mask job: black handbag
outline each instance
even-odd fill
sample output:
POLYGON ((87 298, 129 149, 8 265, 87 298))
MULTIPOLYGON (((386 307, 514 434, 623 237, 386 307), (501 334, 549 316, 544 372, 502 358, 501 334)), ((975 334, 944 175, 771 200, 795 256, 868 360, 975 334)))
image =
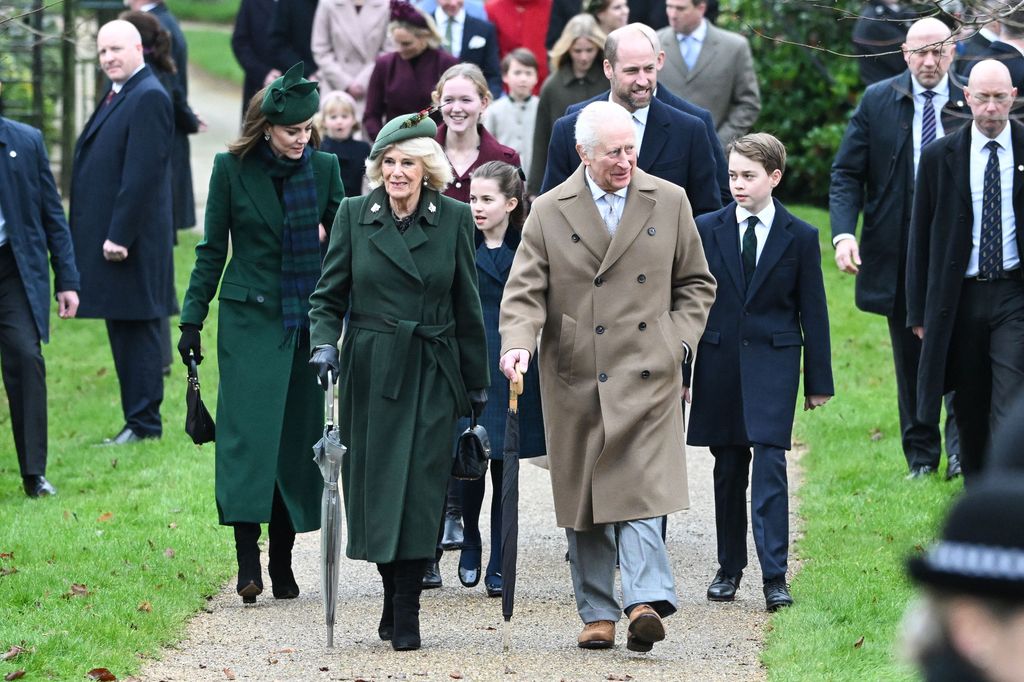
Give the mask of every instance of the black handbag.
POLYGON ((196 445, 215 441, 215 422, 203 402, 200 393, 200 385, 195 360, 191 359, 188 370, 188 383, 186 391, 186 408, 185 431, 196 445))
POLYGON ((451 475, 455 478, 461 480, 479 480, 486 472, 491 452, 489 437, 484 427, 475 423, 477 418, 473 417, 470 427, 458 437, 456 444, 451 475))

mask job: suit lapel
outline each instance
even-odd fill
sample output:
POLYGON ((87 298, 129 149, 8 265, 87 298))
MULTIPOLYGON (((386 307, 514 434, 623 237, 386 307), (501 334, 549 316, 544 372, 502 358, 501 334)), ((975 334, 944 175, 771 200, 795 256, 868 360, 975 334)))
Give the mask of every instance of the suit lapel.
POLYGON ((640 154, 637 161, 637 166, 645 172, 649 170, 655 160, 659 158, 660 153, 670 136, 670 121, 663 115, 669 106, 653 97, 652 99, 642 141, 640 147, 640 154))
POLYGON ((743 275, 738 233, 738 224, 735 217, 735 203, 731 203, 723 212, 720 224, 714 228, 713 233, 730 278, 741 299, 745 298, 745 279, 743 275))
POLYGON ((496 281, 499 285, 504 285, 507 277, 507 272, 503 274, 499 271, 495 265, 494 260, 488 252, 487 254, 488 249, 485 243, 481 243, 477 248, 476 257, 476 261, 479 271, 487 275, 496 281))
POLYGON ((150 74, 149 66, 144 66, 139 72, 130 78, 108 104, 103 104, 110 90, 106 91, 97 108, 86 127, 80 143, 83 143, 95 135, 104 122, 127 98, 129 94, 138 84, 142 80, 150 74))
POLYGON ((432 225, 436 225, 438 200, 436 194, 426 189, 420 199, 419 213, 404 237, 396 228, 391 213, 386 192, 378 187, 367 198, 364 203, 360 223, 376 228, 370 236, 369 241, 380 253, 417 282, 422 284, 422 280, 411 251, 430 241, 421 224, 425 220, 432 225), (430 211, 428 206, 433 206, 434 210, 430 211))
POLYGON ((945 134, 948 135, 952 134, 965 124, 970 122, 972 118, 972 114, 966 105, 963 92, 961 88, 953 84, 950 79, 949 86, 948 100, 940 113, 940 118, 945 134))
POLYGON ((1018 250, 1018 254, 1024 254, 1024 194, 1020 191, 1024 183, 1024 125, 1011 121, 1011 130, 1014 168, 1013 173, 1013 202, 1015 220, 1017 227, 1015 231, 1018 250))
POLYGON ((690 71, 686 71, 684 61, 684 71, 687 83, 692 80, 703 70, 710 64, 719 58, 719 44, 718 37, 715 33, 715 29, 709 23, 707 26, 707 31, 699 53, 693 69, 690 71))
POLYGON ((666 61, 670 64, 671 68, 680 73, 684 79, 687 74, 687 68, 682 56, 681 46, 674 32, 670 34, 671 42, 667 39, 662 43, 662 47, 666 55, 666 61))
POLYGON ((0 208, 2 208, 9 235, 12 230, 12 226, 22 223, 19 213, 21 202, 27 198, 10 196, 14 187, 10 165, 19 161, 18 150, 13 145, 13 139, 4 120, 0 117, 0 208))
POLYGON ((968 211, 973 215, 970 180, 970 158, 971 126, 965 126, 954 134, 959 136, 958 140, 946 147, 945 162, 953 180, 953 183, 957 188, 968 211))
POLYGON ((598 263, 603 260, 611 242, 611 238, 590 193, 590 189, 584 177, 585 166, 581 164, 567 182, 563 185, 558 197, 557 205, 576 235, 598 263))
POLYGON ((776 213, 754 273, 746 298, 750 300, 762 285, 770 272, 777 264, 793 239, 789 226, 792 221, 792 217, 776 200, 775 204, 776 213))
MULTIPOLYGON (((909 72, 907 72, 893 84, 892 95, 895 101, 894 105, 898 114, 898 124, 894 154, 899 157, 905 145, 913 145, 913 125, 914 109, 912 85, 909 72)), ((913 154, 911 149, 910 157, 911 171, 913 162, 913 154)))
POLYGON ((657 201, 651 195, 655 190, 655 186, 645 174, 635 172, 628 189, 626 202, 621 219, 599 269, 599 274, 609 270, 634 241, 638 233, 646 226, 657 201))
POLYGON ((280 202, 277 192, 271 179, 261 168, 258 160, 250 158, 242 161, 240 176, 241 183, 249 198, 266 224, 275 234, 280 235, 282 230, 284 217, 280 202))

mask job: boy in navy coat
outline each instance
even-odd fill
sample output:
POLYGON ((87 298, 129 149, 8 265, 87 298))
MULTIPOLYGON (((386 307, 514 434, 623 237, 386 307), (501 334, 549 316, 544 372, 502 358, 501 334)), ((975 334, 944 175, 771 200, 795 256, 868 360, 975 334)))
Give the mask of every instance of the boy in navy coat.
POLYGON ((734 201, 722 209, 696 218, 710 270, 720 284, 695 360, 688 444, 709 446, 713 456, 718 557, 720 567, 706 594, 711 601, 733 601, 747 562, 745 500, 749 477, 751 488, 751 523, 764 583, 763 588, 768 611, 793 604, 785 581, 788 555, 788 489, 785 452, 791 448, 791 434, 801 370, 801 350, 803 346, 805 411, 823 405, 833 395, 828 318, 817 229, 791 215, 771 194, 784 173, 786 154, 783 144, 770 134, 756 133, 738 138, 728 146, 730 188, 734 201))

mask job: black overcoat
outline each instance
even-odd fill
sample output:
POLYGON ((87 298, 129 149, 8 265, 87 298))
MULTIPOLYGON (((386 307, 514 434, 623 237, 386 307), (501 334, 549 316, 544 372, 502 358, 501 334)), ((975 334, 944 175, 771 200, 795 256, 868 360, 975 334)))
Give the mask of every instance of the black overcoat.
POLYGON ((276 10, 277 0, 242 0, 235 22, 231 43, 233 53, 245 73, 243 88, 243 114, 251 97, 263 87, 266 75, 274 68, 282 70, 282 66, 270 38, 273 17, 276 10))
POLYGON ((81 276, 81 301, 77 317, 125 320, 144 320, 165 317, 178 313, 173 286, 173 250, 170 154, 173 131, 172 102, 149 67, 145 66, 129 79, 108 105, 101 102, 81 133, 75 149, 71 194, 70 223, 77 263, 81 276), (118 262, 105 261, 101 246, 106 239, 128 248, 128 259, 118 262))
MULTIPOLYGON (((892 317, 906 257, 907 232, 913 203, 914 173, 914 154, 912 124, 914 112, 911 74, 907 72, 872 85, 865 92, 846 129, 840 148, 832 165, 829 210, 833 238, 840 234, 856 234, 858 216, 863 208, 864 217, 859 249, 862 262, 855 284, 855 298, 858 309, 892 317)), ((965 105, 962 90, 950 81, 949 101, 940 114, 943 128, 947 135, 970 121, 970 112, 965 105)))
MULTIPOLYGON (((971 198, 970 163, 971 126, 966 126, 954 135, 938 140, 924 150, 919 164, 911 226, 906 280, 907 294, 907 327, 923 326, 925 330, 918 373, 918 418, 933 424, 939 419, 941 395, 958 388, 947 371, 948 352, 972 244, 973 207, 971 198)), ((1020 253, 1024 251, 1024 125, 1010 121, 1014 159, 1013 192, 1017 247, 1020 253)))

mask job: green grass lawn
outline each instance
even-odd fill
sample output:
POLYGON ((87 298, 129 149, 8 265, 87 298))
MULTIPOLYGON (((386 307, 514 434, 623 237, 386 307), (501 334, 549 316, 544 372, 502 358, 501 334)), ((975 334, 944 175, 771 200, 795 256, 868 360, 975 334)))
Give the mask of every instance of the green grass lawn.
POLYGON ((244 72, 233 55, 230 44, 231 33, 213 28, 187 27, 184 32, 188 46, 190 64, 201 69, 209 74, 240 86, 244 80, 244 72))
MULTIPOLYGON (((113 448, 95 444, 123 427, 118 389, 103 320, 54 320, 51 343, 44 347, 48 372, 50 436, 48 476, 58 489, 57 497, 30 501, 23 493, 12 441, 6 394, 0 393, 0 534, 0 653, 18 645, 28 651, 0 665, 0 677, 24 669, 27 679, 82 680, 91 668, 106 667, 121 679, 137 671, 147 657, 180 638, 186 622, 235 571, 230 531, 217 525, 213 488, 213 445, 195 447, 183 432, 185 370, 177 361, 165 385, 163 439, 113 448)), ((182 292, 193 262, 196 235, 185 234, 176 250, 178 292, 182 292)), ((200 371, 203 377, 215 378, 216 356, 210 352, 200 371)), ((203 396, 214 409, 216 382, 211 380, 203 396)), ((216 317, 207 322, 205 344, 213 343, 216 317)))
POLYGON ((167 4, 179 20, 229 24, 233 23, 239 8, 240 0, 173 0, 167 4))
POLYGON ((810 449, 802 461, 806 478, 799 494, 804 533, 793 554, 804 563, 792 586, 796 607, 773 617, 763 658, 771 680, 916 680, 913 670, 896 662, 897 627, 911 591, 902 569, 905 557, 933 539, 938 524, 952 497, 963 488, 961 482, 947 483, 938 476, 924 481, 905 481, 906 467, 901 449, 891 351, 884 317, 859 312, 854 306, 853 278, 838 271, 834 264, 826 210, 800 208, 799 215, 821 229, 823 265, 830 312, 833 366, 837 395, 824 409, 798 415, 797 435, 810 449))

